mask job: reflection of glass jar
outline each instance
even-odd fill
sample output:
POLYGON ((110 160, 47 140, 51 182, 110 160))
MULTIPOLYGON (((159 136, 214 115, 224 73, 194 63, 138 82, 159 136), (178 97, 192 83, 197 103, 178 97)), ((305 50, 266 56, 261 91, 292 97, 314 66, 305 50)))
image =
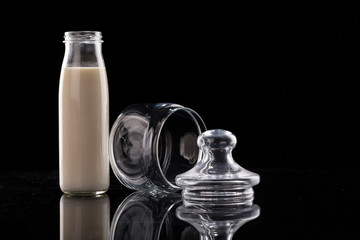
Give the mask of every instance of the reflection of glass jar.
POLYGON ((153 195, 143 192, 135 192, 127 197, 119 206, 113 217, 110 233, 110 239, 117 239, 115 240, 126 239, 153 240, 158 239, 168 239, 166 240, 174 239, 172 219, 168 214, 175 204, 181 202, 181 196, 178 194, 165 194, 153 195))
POLYGON ((94 197, 71 197, 67 195, 63 195, 60 200, 60 239, 97 239, 106 240, 109 238, 110 216, 110 204, 109 197, 105 194, 101 195, 98 195, 94 197))
POLYGON ((175 177, 179 174, 191 169, 197 161, 200 156, 199 150, 196 143, 197 136, 206 130, 205 124, 199 115, 193 110, 177 104, 167 103, 159 103, 157 104, 135 104, 130 106, 123 110, 113 125, 110 134, 109 150, 111 167, 117 178, 126 186, 131 189, 138 190, 173 191, 182 190, 175 183, 175 177))

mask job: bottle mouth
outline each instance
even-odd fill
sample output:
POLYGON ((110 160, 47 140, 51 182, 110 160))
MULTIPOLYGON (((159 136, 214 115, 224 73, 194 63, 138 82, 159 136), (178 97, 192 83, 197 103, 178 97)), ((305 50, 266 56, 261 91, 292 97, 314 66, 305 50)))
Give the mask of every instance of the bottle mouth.
POLYGON ((69 31, 64 33, 64 43, 71 42, 90 42, 92 43, 97 42, 101 43, 103 42, 102 37, 102 33, 99 31, 69 31))

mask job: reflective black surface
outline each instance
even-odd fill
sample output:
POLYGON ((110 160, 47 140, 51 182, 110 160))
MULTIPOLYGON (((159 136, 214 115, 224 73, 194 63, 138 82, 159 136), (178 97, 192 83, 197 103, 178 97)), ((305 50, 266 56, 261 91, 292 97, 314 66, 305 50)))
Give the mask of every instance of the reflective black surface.
MULTIPOLYGON (((199 229, 193 226, 199 224, 199 219, 194 218, 195 223, 191 224, 180 219, 180 215, 189 217, 189 211, 181 209, 182 205, 181 198, 175 195, 169 196, 148 196, 137 193, 122 186, 112 174, 111 179, 111 186, 105 198, 92 201, 88 199, 65 199, 58 185, 58 172, 56 170, 39 172, 2 172, 0 179, 0 224, 2 233, 12 239, 22 239, 30 237, 34 239, 72 239, 65 238, 66 234, 77 237, 73 239, 103 239, 107 236, 118 239, 200 239, 199 229)), ((358 235, 358 224, 360 192, 359 170, 296 170, 252 169, 260 174, 261 178, 260 184, 254 187, 256 208, 246 216, 255 216, 237 229, 232 239, 356 239, 358 235)), ((202 211, 198 216, 207 216, 206 225, 212 219, 218 221, 234 221, 236 214, 227 215, 218 217, 217 213, 202 211)))

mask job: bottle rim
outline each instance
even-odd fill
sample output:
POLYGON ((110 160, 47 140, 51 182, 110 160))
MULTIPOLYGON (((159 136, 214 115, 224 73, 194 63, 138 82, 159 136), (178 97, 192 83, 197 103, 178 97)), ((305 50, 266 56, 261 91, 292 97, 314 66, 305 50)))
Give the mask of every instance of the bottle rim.
POLYGON ((64 43, 75 42, 79 42, 92 43, 97 42, 101 43, 103 42, 102 37, 102 33, 99 31, 68 31, 64 33, 64 43))

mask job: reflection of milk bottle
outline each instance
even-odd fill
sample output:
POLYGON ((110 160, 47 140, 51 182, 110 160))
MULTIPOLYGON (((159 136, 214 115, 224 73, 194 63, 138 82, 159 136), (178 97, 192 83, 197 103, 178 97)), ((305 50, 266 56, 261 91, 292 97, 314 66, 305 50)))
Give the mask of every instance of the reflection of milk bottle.
POLYGON ((60 79, 59 90, 59 148, 60 184, 61 190, 65 193, 75 195, 90 195, 99 194, 107 191, 109 186, 108 139, 109 133, 109 102, 107 77, 101 49, 102 39, 101 32, 83 31, 78 32, 65 32, 65 51, 60 79))
POLYGON ((93 197, 82 198, 76 197, 70 197, 66 195, 62 195, 60 202, 60 240, 67 240, 74 239, 78 240, 87 239, 106 240, 109 238, 110 220, 110 203, 109 198, 106 194, 93 197))

